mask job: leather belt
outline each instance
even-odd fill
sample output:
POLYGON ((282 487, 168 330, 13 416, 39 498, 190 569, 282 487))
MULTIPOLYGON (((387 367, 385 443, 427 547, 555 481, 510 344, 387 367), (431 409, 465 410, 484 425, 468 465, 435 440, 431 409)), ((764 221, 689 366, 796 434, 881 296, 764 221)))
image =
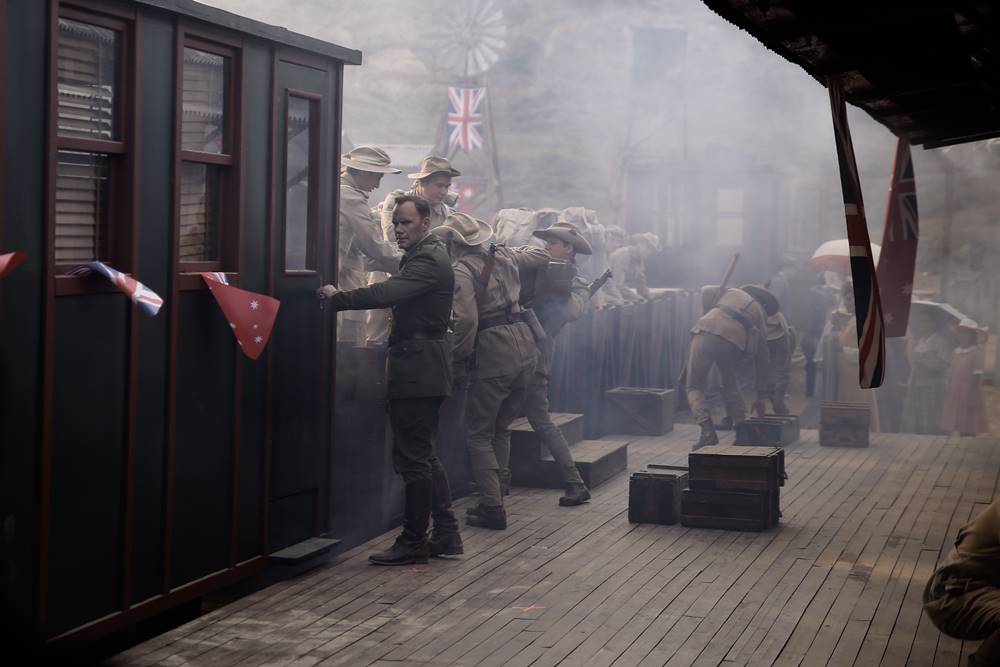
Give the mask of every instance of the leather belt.
POLYGON ((718 305, 718 308, 724 313, 742 325, 747 330, 753 328, 753 324, 740 312, 726 305, 718 305))
POLYGON ((478 331, 480 331, 498 326, 509 324, 513 324, 524 321, 522 312, 518 311, 510 314, 505 313, 479 319, 478 331))
POLYGON ((440 332, 424 331, 415 331, 404 336, 394 337, 391 336, 388 344, 391 346, 400 343, 412 340, 444 340, 444 334, 440 332))

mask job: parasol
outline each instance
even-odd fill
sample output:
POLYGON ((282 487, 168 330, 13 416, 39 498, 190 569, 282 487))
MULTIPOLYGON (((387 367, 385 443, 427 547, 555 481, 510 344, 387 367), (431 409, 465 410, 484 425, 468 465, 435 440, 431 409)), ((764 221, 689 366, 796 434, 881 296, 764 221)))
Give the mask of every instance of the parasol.
MULTIPOLYGON (((851 273, 850 260, 850 247, 847 239, 838 239, 823 243, 805 263, 817 269, 847 274, 851 273)), ((878 265, 881 247, 876 244, 871 244, 874 262, 878 265)))

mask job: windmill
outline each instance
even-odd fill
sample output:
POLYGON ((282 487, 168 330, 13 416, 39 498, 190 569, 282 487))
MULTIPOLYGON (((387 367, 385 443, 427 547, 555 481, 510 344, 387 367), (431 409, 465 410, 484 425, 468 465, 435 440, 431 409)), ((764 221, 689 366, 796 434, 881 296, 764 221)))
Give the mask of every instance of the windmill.
POLYGON ((494 130, 488 73, 498 61, 506 45, 506 26, 503 13, 492 0, 468 0, 448 9, 435 30, 429 35, 434 69, 445 74, 452 83, 448 91, 448 112, 440 128, 436 149, 453 160, 460 158, 466 192, 475 193, 476 202, 473 207, 466 201, 463 210, 477 209, 491 199, 493 208, 502 208, 502 199, 496 139, 494 130), (483 187, 474 181, 481 178, 483 187))

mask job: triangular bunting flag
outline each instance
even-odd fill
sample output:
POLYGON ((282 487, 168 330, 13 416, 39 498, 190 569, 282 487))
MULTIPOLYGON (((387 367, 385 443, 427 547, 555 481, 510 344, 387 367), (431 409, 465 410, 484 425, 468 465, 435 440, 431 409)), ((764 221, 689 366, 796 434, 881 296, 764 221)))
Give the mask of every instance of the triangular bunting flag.
POLYGON ((268 343, 280 304, 278 300, 271 297, 244 290, 228 285, 224 274, 216 272, 202 272, 202 277, 224 314, 244 354, 255 361, 268 343))
POLYGON ((0 254, 0 279, 11 273, 15 269, 27 258, 27 254, 23 252, 11 252, 13 253, 0 254))

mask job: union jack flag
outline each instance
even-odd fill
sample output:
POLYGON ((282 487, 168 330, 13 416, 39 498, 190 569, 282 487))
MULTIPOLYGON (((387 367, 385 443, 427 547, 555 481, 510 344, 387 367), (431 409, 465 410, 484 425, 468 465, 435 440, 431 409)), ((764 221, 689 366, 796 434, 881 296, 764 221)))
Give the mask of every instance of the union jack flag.
POLYGON ((895 241, 900 232, 902 240, 917 240, 919 236, 919 221, 914 172, 909 146, 901 138, 898 143, 892 181, 890 185, 889 206, 887 212, 886 237, 888 241, 895 241))
POLYGON ((448 91, 449 101, 449 109, 447 119, 449 134, 449 146, 453 148, 457 147, 466 151, 481 149, 483 145, 483 139, 480 129, 482 125, 482 114, 479 109, 485 94, 485 88, 463 88, 449 87, 448 91))
POLYGON ((882 247, 877 271, 883 304, 886 337, 903 337, 907 332, 919 234, 919 224, 914 172, 909 145, 901 138, 897 145, 892 180, 890 184, 882 247))
POLYGON ((129 297, 140 309, 143 313, 149 316, 155 316, 163 304, 163 299, 153 291, 137 280, 97 260, 75 267, 69 271, 67 275, 82 276, 98 274, 110 280, 115 286, 129 297))
POLYGON ((845 101, 839 83, 830 79, 828 84, 841 179, 852 272, 859 354, 859 382, 861 388, 875 388, 881 386, 884 379, 885 365, 885 332, 878 283, 864 209, 860 181, 848 123, 845 101))
POLYGON ((27 258, 27 254, 23 252, 11 252, 13 253, 0 254, 0 278, 4 277, 14 270, 18 266, 27 258))

